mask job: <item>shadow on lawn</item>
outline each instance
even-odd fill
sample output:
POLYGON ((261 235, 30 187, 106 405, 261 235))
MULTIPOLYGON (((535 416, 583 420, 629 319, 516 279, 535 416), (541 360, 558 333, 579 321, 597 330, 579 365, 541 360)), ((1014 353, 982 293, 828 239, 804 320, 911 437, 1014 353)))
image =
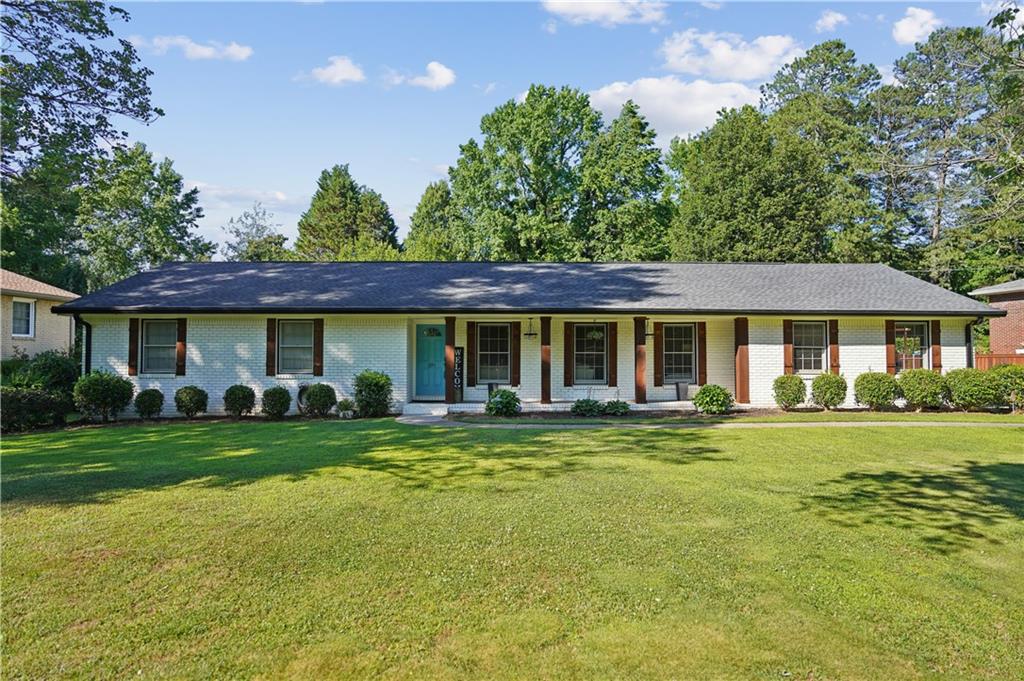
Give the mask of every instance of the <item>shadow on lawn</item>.
POLYGON ((4 442, 2 500, 6 504, 71 504, 107 501, 121 494, 188 484, 216 487, 243 485, 278 475, 296 481, 331 470, 333 474, 358 471, 382 473, 396 478, 402 485, 417 488, 445 488, 503 479, 527 481, 569 474, 591 468, 609 469, 617 464, 592 454, 596 446, 603 455, 653 458, 666 463, 682 464, 719 459, 714 448, 702 444, 705 434, 698 432, 643 432, 604 431, 600 435, 534 431, 476 431, 402 426, 390 420, 351 422, 306 422, 186 423, 99 428, 6 438, 4 442))
POLYGON ((962 465, 945 471, 882 472, 878 473, 850 472, 828 483, 828 490, 805 501, 805 510, 812 510, 845 526, 867 525, 885 525, 913 531, 928 549, 945 554, 964 548, 974 541, 998 542, 988 529, 1002 522, 1024 519, 1024 463, 983 464, 969 461, 962 465))

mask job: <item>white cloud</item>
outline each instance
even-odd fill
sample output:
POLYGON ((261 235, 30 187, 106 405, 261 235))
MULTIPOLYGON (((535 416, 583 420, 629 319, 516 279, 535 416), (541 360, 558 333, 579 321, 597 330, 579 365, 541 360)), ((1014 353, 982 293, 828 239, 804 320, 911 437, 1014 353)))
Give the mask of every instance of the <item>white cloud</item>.
POLYGON ((665 40, 660 49, 665 59, 665 67, 669 70, 724 79, 745 80, 761 79, 773 74, 783 65, 804 54, 804 51, 793 37, 786 35, 770 35, 758 37, 748 43, 739 35, 731 33, 700 32, 695 29, 688 29, 674 34, 665 40))
POLYGON ((316 67, 308 74, 304 74, 299 78, 311 78, 319 82, 333 86, 339 86, 349 83, 361 82, 365 80, 365 75, 361 67, 354 63, 348 56, 330 56, 326 66, 316 67))
POLYGON ((608 0, 600 1, 544 0, 543 5, 546 10, 573 25, 595 23, 607 28, 623 24, 639 24, 662 23, 666 20, 665 13, 667 2, 636 0, 608 0))
POLYGON ((703 8, 711 10, 718 10, 723 7, 723 3, 719 2, 713 2, 706 0, 699 3, 703 8))
POLYGON ((292 209, 303 206, 306 200, 302 197, 291 197, 279 190, 264 190, 224 186, 206 182, 190 180, 185 182, 185 186, 199 188, 201 203, 206 207, 214 208, 233 207, 240 205, 247 207, 258 200, 269 208, 292 209))
POLYGON ((553 35, 557 33, 558 27, 557 21, 550 19, 543 23, 541 27, 546 33, 553 35))
POLYGON ((847 16, 834 10, 829 9, 822 12, 814 27, 817 33, 832 32, 840 25, 849 23, 847 16))
POLYGON ((227 44, 209 40, 206 44, 197 43, 187 36, 182 35, 172 36, 154 36, 151 40, 137 35, 129 37, 129 41, 137 48, 146 50, 155 55, 165 55, 172 49, 180 49, 185 58, 191 60, 217 60, 244 61, 251 57, 254 51, 252 47, 243 45, 233 41, 227 44))
POLYGON ((629 82, 613 82, 589 93, 592 102, 609 120, 617 115, 623 103, 630 99, 637 103, 643 115, 647 117, 658 134, 658 143, 666 147, 673 137, 694 134, 713 124, 720 109, 737 107, 747 104, 757 104, 760 95, 757 88, 736 82, 712 83, 704 80, 684 81, 671 75, 658 78, 642 78, 629 82))
POLYGON ((944 23, 932 11, 914 7, 909 7, 906 11, 904 17, 893 24, 892 35, 896 42, 903 45, 911 45, 925 40, 935 30, 944 23))
POLYGON ((985 18, 986 22, 1003 10, 1011 8, 1019 8, 1012 25, 1016 31, 1024 31, 1024 7, 1014 0, 981 0, 978 10, 985 18))
POLYGON ((427 64, 425 74, 418 76, 406 76, 391 68, 386 68, 384 79, 387 84, 393 86, 405 84, 417 87, 421 87, 436 91, 449 87, 456 82, 456 75, 454 71, 441 63, 436 61, 432 61, 427 64))

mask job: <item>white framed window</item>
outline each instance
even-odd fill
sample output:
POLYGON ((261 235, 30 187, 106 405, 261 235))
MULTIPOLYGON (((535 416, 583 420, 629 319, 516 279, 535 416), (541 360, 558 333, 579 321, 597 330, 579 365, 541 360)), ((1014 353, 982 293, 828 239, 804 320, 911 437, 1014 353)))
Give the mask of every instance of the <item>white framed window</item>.
POLYGON ((794 370, 798 373, 810 374, 823 372, 825 366, 825 355, 827 348, 827 334, 825 322, 793 322, 793 354, 794 370))
POLYGON ((666 382, 677 383, 695 383, 696 367, 695 324, 664 324, 663 329, 663 346, 664 378, 666 382))
POLYGON ((33 337, 35 334, 35 301, 30 299, 16 299, 12 300, 12 313, 11 334, 15 337, 33 337))
POLYGON ((309 320, 279 320, 278 325, 278 373, 285 374, 313 374, 313 322, 309 320))
POLYGON ((480 382, 510 383, 511 338, 510 325, 506 323, 477 323, 477 377, 480 382))
POLYGON ((607 325, 602 323, 596 324, 574 324, 574 341, 575 345, 574 360, 574 382, 578 384, 607 384, 607 325))
POLYGON ((142 320, 142 372, 149 374, 174 374, 176 369, 177 320, 142 320))
POLYGON ((896 373, 908 369, 929 368, 930 358, 927 350, 930 344, 928 322, 898 322, 894 323, 895 335, 896 373))

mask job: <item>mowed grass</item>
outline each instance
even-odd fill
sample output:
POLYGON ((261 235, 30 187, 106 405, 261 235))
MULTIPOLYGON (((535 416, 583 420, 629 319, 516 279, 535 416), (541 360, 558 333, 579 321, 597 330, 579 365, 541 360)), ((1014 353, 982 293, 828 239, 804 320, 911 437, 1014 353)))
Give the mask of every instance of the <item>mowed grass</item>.
POLYGON ((100 677, 484 678, 1003 679, 1024 677, 1024 428, 901 428, 651 431, 516 431, 413 427, 384 420, 363 422, 203 423, 88 429, 4 438, 2 457, 3 664, 5 678, 100 677))
POLYGON ((842 422, 913 422, 1001 423, 1024 426, 1024 412, 1016 413, 969 412, 955 411, 891 412, 875 412, 859 410, 837 410, 833 411, 802 411, 767 413, 756 411, 749 413, 737 412, 722 416, 702 415, 690 412, 667 415, 662 412, 646 413, 637 410, 620 417, 581 417, 553 414, 536 415, 529 413, 513 417, 503 417, 471 413, 459 413, 449 416, 451 420, 472 423, 530 424, 535 423, 554 425, 577 424, 607 424, 612 425, 625 423, 664 424, 706 424, 743 422, 747 423, 842 422))

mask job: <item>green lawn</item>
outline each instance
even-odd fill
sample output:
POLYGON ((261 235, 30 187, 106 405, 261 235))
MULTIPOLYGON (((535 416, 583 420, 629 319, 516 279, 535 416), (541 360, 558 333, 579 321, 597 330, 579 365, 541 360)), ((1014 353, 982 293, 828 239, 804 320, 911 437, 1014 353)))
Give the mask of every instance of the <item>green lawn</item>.
POLYGON ((230 677, 656 678, 823 679, 1022 678, 1024 672, 1024 429, 900 428, 652 431, 526 431, 425 428, 381 422, 204 423, 88 429, 4 438, 2 457, 2 619, 4 678, 85 677, 230 677))
POLYGON ((1024 426, 1024 414, 946 411, 940 412, 878 412, 846 410, 765 413, 761 410, 748 413, 738 412, 724 416, 704 416, 690 412, 666 415, 662 412, 647 413, 635 411, 624 417, 599 417, 589 418, 555 414, 540 416, 525 415, 514 417, 499 417, 482 414, 461 413, 450 416, 452 420, 464 422, 495 423, 538 423, 551 425, 574 424, 620 424, 624 423, 697 424, 736 422, 762 423, 783 422, 854 422, 859 421, 882 422, 973 422, 1008 423, 1024 426))

